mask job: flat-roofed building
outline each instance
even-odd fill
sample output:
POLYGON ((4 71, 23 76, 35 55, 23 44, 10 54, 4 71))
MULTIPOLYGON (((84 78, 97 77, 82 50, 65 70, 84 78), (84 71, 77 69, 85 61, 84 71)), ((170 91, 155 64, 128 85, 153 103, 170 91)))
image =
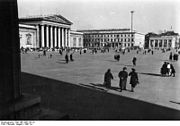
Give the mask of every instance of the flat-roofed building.
POLYGON ((132 32, 131 33, 130 29, 101 29, 97 30, 78 30, 79 32, 83 32, 84 34, 84 47, 90 48, 93 47, 101 48, 104 47, 123 48, 129 48, 134 46, 138 46, 142 48, 144 47, 144 34, 139 33, 134 31, 132 32))

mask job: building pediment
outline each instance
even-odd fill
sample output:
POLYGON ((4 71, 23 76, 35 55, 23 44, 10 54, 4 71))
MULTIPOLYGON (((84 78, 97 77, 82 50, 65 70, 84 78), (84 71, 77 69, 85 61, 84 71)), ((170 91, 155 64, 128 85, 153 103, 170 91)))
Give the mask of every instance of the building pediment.
POLYGON ((39 16, 33 16, 22 18, 19 19, 20 22, 37 21, 48 21, 52 22, 65 24, 70 25, 72 25, 72 22, 63 17, 64 16, 58 15, 41 15, 39 16))

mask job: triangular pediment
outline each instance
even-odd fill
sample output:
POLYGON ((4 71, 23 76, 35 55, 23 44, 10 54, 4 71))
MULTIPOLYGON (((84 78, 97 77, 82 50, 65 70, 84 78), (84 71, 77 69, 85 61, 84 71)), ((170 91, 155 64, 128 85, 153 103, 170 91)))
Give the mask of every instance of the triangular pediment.
POLYGON ((22 18, 20 18, 20 22, 36 21, 42 21, 45 20, 43 21, 48 21, 52 22, 65 24, 70 25, 72 25, 72 22, 63 17, 64 16, 58 15, 42 15, 38 16, 33 16, 22 18))
POLYGON ((47 20, 60 23, 67 24, 72 24, 72 22, 71 22, 62 16, 60 15, 54 15, 50 16, 46 16, 42 18, 45 20, 47 20))

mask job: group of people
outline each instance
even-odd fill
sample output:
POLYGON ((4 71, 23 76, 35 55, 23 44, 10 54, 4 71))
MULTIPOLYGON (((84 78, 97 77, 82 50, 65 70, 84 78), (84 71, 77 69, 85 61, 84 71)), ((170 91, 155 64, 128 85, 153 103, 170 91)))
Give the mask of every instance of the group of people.
POLYGON ((68 53, 66 53, 65 58, 66 63, 70 62, 69 61, 69 59, 70 57, 70 61, 74 61, 73 57, 73 53, 70 53, 69 57, 68 55, 68 53))
POLYGON ((116 54, 115 56, 114 54, 114 59, 118 61, 120 61, 120 54, 116 54))
MULTIPOLYGON (((126 87, 126 86, 128 75, 130 76, 130 83, 128 84, 131 84, 131 92, 134 92, 134 88, 135 88, 138 83, 139 85, 138 75, 134 68, 132 68, 132 71, 128 74, 127 70, 126 72, 127 68, 125 67, 123 67, 123 70, 119 72, 118 76, 119 78, 119 84, 120 92, 123 90, 127 90, 126 87)), ((108 88, 111 88, 111 80, 114 78, 111 72, 111 69, 108 69, 104 76, 104 86, 108 88)))
POLYGON ((166 62, 165 61, 161 68, 160 73, 161 71, 161 76, 165 77, 166 76, 171 76, 175 77, 175 70, 174 66, 170 63, 166 62))
POLYGON ((178 54, 174 54, 173 56, 172 52, 170 52, 169 59, 170 61, 174 61, 172 60, 177 61, 178 61, 178 54))

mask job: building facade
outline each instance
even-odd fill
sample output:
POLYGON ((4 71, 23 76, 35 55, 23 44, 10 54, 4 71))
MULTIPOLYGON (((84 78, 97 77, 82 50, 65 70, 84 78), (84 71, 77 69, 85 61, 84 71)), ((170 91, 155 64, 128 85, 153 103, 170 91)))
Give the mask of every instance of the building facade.
POLYGON ((160 48, 161 49, 165 48, 166 49, 171 48, 169 49, 175 48, 179 48, 180 46, 180 38, 178 33, 174 33, 173 31, 169 31, 161 34, 157 34, 149 37, 149 48, 152 48, 156 49, 160 48))
POLYGON ((52 48, 63 48, 70 47, 70 30, 72 23, 73 22, 71 22, 62 16, 60 15, 51 15, 47 16, 40 16, 32 17, 20 18, 19 21, 20 24, 35 26, 33 27, 36 28, 36 43, 32 43, 33 46, 31 47, 38 48, 45 48, 43 47, 52 48))
POLYGON ((29 48, 37 48, 37 28, 35 26, 27 25, 19 24, 19 33, 20 43, 20 47, 29 48))
POLYGON ((70 48, 83 48, 83 33, 82 32, 72 31, 71 29, 70 34, 70 48))
POLYGON ((140 33, 135 32, 131 32, 130 29, 102 29, 98 30, 77 30, 84 33, 84 47, 88 48, 95 47, 99 48, 106 47, 120 48, 124 49, 125 48, 129 48, 134 46, 138 46, 142 48, 143 48, 144 44, 144 35, 140 33))

